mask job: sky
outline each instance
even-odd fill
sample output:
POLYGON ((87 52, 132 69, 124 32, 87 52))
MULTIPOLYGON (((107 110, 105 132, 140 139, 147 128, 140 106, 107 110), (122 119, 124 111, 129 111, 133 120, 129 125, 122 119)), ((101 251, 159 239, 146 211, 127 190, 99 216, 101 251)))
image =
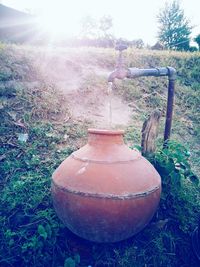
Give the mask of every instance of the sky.
MULTIPOLYGON (((113 34, 119 38, 125 38, 132 40, 141 38, 147 44, 153 45, 156 42, 158 29, 157 16, 160 9, 164 7, 166 0, 125 0, 121 1, 113 0, 49 0, 0 0, 1 3, 19 10, 25 11, 27 10, 38 14, 43 17, 43 22, 46 21, 50 27, 55 28, 62 16, 64 19, 64 27, 68 35, 78 35, 80 32, 80 23, 82 18, 88 15, 98 20, 101 17, 105 15, 110 15, 113 19, 113 34), (57 14, 54 17, 55 23, 52 21, 53 14, 57 14), (52 13, 52 16, 48 15, 52 13)), ((200 0, 180 0, 181 6, 184 10, 185 16, 190 20, 191 24, 194 28, 192 34, 193 37, 200 33, 200 17, 199 13, 200 7, 200 0)))

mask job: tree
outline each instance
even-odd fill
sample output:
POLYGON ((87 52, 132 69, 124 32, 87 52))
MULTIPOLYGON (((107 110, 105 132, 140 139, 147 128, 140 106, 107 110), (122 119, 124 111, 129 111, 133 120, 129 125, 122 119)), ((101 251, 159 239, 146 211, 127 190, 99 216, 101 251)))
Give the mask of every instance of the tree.
POLYGON ((92 38, 92 39, 97 37, 97 28, 98 28, 96 20, 92 17, 88 15, 83 18, 82 17, 81 26, 82 24, 81 35, 85 38, 92 38))
POLYGON ((86 38, 97 39, 104 38, 108 38, 112 37, 112 34, 110 32, 113 26, 112 17, 110 16, 104 16, 97 20, 92 17, 88 15, 88 16, 83 17, 81 23, 82 27, 81 31, 81 35, 86 38))
POLYGON ((132 40, 130 43, 130 45, 131 45, 136 48, 141 49, 144 47, 144 43, 142 39, 134 39, 136 40, 132 40))
POLYGON ((165 48, 169 49, 180 50, 189 50, 190 35, 191 33, 192 27, 190 26, 190 22, 186 18, 183 11, 180 6, 179 1, 175 0, 174 1, 169 3, 167 2, 165 3, 165 7, 161 10, 158 16, 158 23, 160 24, 159 28, 158 37, 159 41, 163 44, 165 48))
POLYGON ((194 39, 194 41, 198 44, 199 50, 200 52, 200 34, 198 34, 194 39))
POLYGON ((113 17, 109 16, 104 15, 104 16, 100 18, 99 23, 99 29, 102 34, 101 34, 103 38, 107 38, 111 36, 110 32, 109 32, 113 26, 113 23, 112 18, 113 17))

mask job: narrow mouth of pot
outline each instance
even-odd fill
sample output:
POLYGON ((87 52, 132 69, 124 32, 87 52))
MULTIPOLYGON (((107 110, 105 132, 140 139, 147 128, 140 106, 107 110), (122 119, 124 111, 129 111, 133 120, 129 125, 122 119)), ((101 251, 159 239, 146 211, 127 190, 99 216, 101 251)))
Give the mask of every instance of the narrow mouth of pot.
POLYGON ((88 128, 88 133, 91 134, 107 135, 123 135, 125 131, 123 130, 114 130, 100 129, 90 128, 89 130, 88 128))

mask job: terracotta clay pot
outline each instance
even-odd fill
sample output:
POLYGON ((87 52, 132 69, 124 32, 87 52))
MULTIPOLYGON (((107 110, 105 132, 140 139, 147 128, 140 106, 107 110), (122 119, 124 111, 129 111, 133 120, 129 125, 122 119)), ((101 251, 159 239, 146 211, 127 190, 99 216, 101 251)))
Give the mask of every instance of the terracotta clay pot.
POLYGON ((157 208, 159 202, 161 190, 161 180, 159 175, 152 165, 137 151, 129 149, 123 142, 123 131, 117 131, 88 129, 89 139, 86 145, 68 157, 56 170, 53 175, 52 182, 52 194, 54 206, 58 216, 69 229, 79 236, 92 241, 101 242, 116 242, 127 238, 135 234, 144 228, 151 219, 157 208))

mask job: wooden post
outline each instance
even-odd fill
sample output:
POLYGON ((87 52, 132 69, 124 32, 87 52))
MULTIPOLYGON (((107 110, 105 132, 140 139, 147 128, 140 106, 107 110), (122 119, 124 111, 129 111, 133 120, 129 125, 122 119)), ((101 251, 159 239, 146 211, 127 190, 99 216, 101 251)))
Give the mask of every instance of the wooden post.
POLYGON ((152 154, 154 153, 156 148, 155 143, 158 133, 158 128, 161 115, 161 112, 157 110, 156 110, 152 112, 152 113, 148 118, 143 124, 142 131, 142 139, 141 143, 142 151, 142 155, 147 155, 152 154))

